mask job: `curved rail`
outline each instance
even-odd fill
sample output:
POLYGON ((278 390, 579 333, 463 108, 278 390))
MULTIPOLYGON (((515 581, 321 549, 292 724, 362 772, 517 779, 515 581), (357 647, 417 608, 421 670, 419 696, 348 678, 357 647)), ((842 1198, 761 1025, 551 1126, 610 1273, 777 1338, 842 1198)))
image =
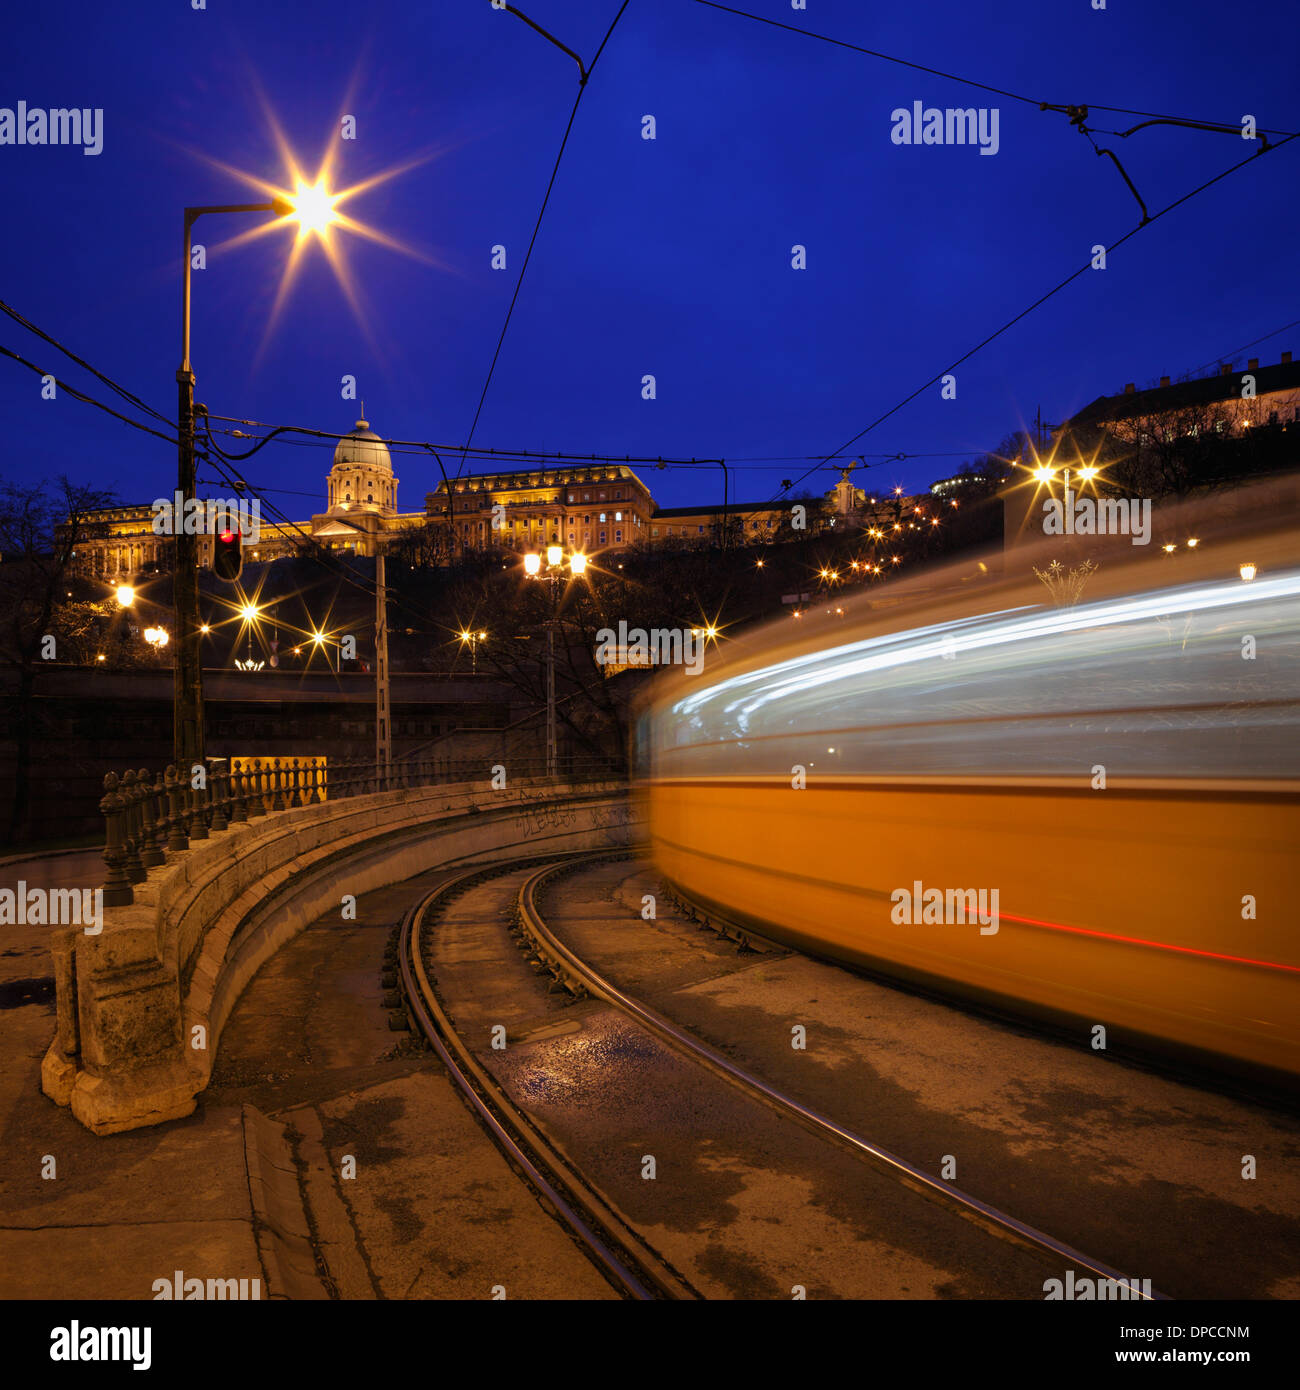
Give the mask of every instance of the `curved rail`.
MULTIPOLYGON (((548 928, 536 903, 537 892, 547 880, 574 867, 575 859, 541 868, 529 877, 520 890, 518 906, 522 924, 531 941, 571 989, 581 989, 607 1001, 655 1033, 669 1045, 769 1107, 796 1120, 815 1133, 830 1138, 889 1171, 908 1188, 941 1202, 996 1234, 1050 1254, 1124 1288, 1128 1298, 1148 1298, 1136 1280, 930 1174, 787 1095, 743 1069, 693 1035, 612 984, 561 942, 548 928)), ((577 863, 621 857, 605 851, 576 858, 577 863)), ((1168 1296, 1153 1291, 1151 1301, 1164 1301, 1168 1296)))
MULTIPOLYGON (((401 922, 398 951, 401 981, 406 1004, 420 1030, 444 1064, 454 1085, 459 1089, 501 1149, 610 1282, 626 1296, 636 1300, 699 1298, 699 1294, 637 1239, 598 1195, 585 1186, 554 1148, 476 1058, 454 1028, 428 976, 423 959, 422 938, 428 911, 436 903, 488 875, 480 868, 462 873, 438 886, 411 907, 401 922)), ((508 861, 489 872, 519 867, 518 863, 508 861)))

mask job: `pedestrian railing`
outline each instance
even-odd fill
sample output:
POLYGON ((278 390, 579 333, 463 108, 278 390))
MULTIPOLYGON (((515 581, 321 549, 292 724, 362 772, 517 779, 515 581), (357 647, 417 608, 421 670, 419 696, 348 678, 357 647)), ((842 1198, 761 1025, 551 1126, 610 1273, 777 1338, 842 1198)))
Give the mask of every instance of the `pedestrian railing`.
POLYGON ((447 783, 447 811, 492 803, 492 792, 525 787, 543 792, 548 788, 624 781, 627 770, 612 759, 564 759, 555 776, 548 776, 542 759, 512 759, 500 764, 418 757, 384 764, 374 761, 328 761, 323 758, 241 758, 207 760, 200 776, 182 777, 174 764, 154 776, 147 769, 105 774, 100 809, 106 821, 104 906, 123 906, 134 902, 134 885, 146 881, 149 869, 166 864, 171 857, 238 824, 335 800, 447 783))

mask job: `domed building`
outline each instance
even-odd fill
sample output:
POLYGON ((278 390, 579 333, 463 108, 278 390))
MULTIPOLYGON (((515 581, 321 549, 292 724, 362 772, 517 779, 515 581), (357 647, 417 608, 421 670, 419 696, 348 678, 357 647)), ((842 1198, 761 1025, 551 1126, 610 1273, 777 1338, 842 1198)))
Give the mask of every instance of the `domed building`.
POLYGON ((311 518, 312 538, 326 547, 370 555, 375 554, 375 536, 391 528, 397 515, 397 489, 399 481, 393 474, 390 452, 382 439, 370 429, 364 415, 357 420, 354 429, 340 440, 334 452, 332 467, 327 479, 327 512, 311 518))

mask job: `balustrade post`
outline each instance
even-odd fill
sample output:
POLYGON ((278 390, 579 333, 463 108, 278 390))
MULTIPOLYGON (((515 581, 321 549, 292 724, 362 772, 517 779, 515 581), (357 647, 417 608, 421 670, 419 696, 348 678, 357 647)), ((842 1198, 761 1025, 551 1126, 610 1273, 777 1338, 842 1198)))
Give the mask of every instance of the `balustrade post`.
POLYGON ((142 862, 139 849, 139 836, 140 820, 139 797, 135 771, 128 769, 121 779, 120 792, 123 802, 123 829, 124 847, 126 852, 123 867, 131 884, 146 881, 147 871, 142 862))
POLYGON ((250 817, 257 817, 264 816, 266 812, 262 763, 260 759, 253 759, 251 765, 252 769, 248 810, 250 817))
POLYGON ((175 765, 168 765, 165 774, 165 785, 170 807, 168 832, 166 848, 169 852, 187 850, 188 844, 182 789, 180 779, 175 765))
POLYGON ((231 775, 232 807, 231 824, 247 824, 248 816, 244 790, 246 775, 242 770, 235 769, 235 759, 231 758, 231 775))
POLYGON ((209 839, 207 812, 207 803, 209 798, 208 773, 205 765, 196 764, 191 766, 185 781, 192 815, 189 831, 191 841, 209 839), (203 773, 201 787, 194 787, 194 769, 201 766, 203 773))
POLYGON ((119 780, 116 774, 109 772, 103 779, 105 794, 99 803, 106 820, 106 840, 103 855, 107 870, 103 890, 103 903, 109 906, 127 905, 133 903, 133 889, 124 869, 126 855, 123 828, 123 799, 118 793, 119 780))
POLYGON ((156 788, 151 781, 147 769, 140 769, 137 775, 141 796, 139 812, 140 820, 140 860, 145 869, 163 865, 166 860, 161 848, 159 831, 155 814, 155 804, 156 788))
POLYGON ((272 760, 271 779, 272 779, 273 795, 271 811, 281 811, 285 809, 285 804, 282 793, 282 771, 278 757, 272 760))
POLYGON ((228 780, 228 776, 223 768, 219 767, 211 773, 214 793, 212 800, 212 815, 211 830, 216 831, 226 831, 229 823, 226 815, 228 780))

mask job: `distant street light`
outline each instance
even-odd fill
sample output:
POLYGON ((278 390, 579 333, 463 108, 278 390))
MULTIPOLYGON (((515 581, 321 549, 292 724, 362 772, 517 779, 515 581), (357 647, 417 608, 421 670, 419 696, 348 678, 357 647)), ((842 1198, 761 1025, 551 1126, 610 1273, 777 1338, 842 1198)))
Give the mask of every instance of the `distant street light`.
POLYGON ((1256 576, 1257 572, 1257 568, 1255 564, 1247 562, 1242 564, 1239 568, 1239 573, 1242 580, 1246 582, 1252 581, 1256 576))
POLYGON ((469 645, 472 657, 472 670, 476 675, 477 667, 477 645, 486 639, 488 635, 486 631, 475 632, 463 629, 458 635, 462 645, 469 645))
MULTIPOLYGON (((547 549, 544 567, 542 555, 530 551, 524 555, 524 567, 527 577, 546 581, 549 585, 551 614, 547 624, 547 776, 553 778, 557 775, 558 761, 555 690, 554 637, 556 623, 557 589, 564 563, 564 547, 552 543, 547 549)), ((584 575, 587 565, 587 557, 579 551, 569 555, 568 566, 571 577, 584 575)))

